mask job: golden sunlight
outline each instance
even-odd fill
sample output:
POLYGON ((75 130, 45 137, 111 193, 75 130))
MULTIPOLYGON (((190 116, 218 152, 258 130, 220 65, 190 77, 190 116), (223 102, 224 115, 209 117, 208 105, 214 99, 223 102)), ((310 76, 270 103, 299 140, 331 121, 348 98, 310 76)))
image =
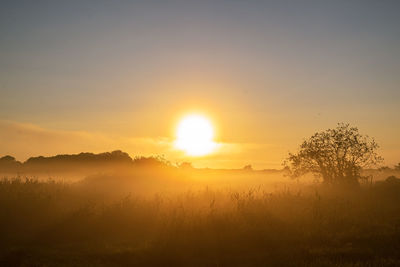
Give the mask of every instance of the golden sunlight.
POLYGON ((195 114, 184 116, 184 118, 180 122, 177 128, 175 147, 178 149, 185 151, 187 155, 194 156, 202 156, 212 153, 216 147, 216 143, 213 141, 214 135, 214 130, 210 120, 203 116, 195 114))

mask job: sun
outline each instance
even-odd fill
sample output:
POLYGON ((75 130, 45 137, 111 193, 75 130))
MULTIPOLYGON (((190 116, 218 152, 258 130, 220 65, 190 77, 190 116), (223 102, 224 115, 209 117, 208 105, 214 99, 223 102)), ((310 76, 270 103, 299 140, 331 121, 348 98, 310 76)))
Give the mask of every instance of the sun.
POLYGON ((216 143, 213 141, 214 135, 214 130, 210 120, 203 116, 195 114, 185 116, 178 125, 176 135, 175 148, 185 151, 187 155, 194 156, 202 156, 212 153, 216 147, 216 143))

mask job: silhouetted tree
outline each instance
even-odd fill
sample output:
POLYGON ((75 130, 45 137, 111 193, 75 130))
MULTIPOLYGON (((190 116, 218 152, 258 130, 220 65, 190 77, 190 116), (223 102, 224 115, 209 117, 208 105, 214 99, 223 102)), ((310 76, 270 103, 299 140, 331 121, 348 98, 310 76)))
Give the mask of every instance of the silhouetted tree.
POLYGON ((248 171, 252 171, 253 170, 252 165, 245 165, 243 168, 243 170, 248 171))
POLYGON ((20 170, 22 164, 13 157, 8 155, 7 156, 1 157, 0 160, 0 172, 6 172, 8 171, 15 172, 20 170))
POLYGON ((143 167, 170 167, 171 165, 171 163, 162 156, 154 156, 146 157, 142 156, 138 156, 134 158, 133 162, 134 166, 143 167))
POLYGON ((296 178, 308 173, 312 173, 318 177, 322 177, 324 183, 329 184, 358 184, 359 179, 363 178, 360 171, 364 168, 372 167, 383 159, 376 153, 378 145, 375 140, 364 135, 361 135, 356 127, 350 127, 350 124, 339 123, 337 128, 318 132, 302 143, 299 150, 296 154, 289 153, 289 156, 285 162, 285 166, 289 167, 290 176, 296 178))
POLYGON ((7 156, 4 156, 0 158, 0 162, 15 162, 16 160, 15 158, 9 155, 5 155, 7 156))
POLYGON ((391 169, 391 168, 387 166, 383 166, 379 168, 378 167, 378 171, 390 171, 391 169))
POLYGON ((188 162, 183 162, 179 164, 178 167, 182 169, 193 169, 193 167, 192 163, 188 162))

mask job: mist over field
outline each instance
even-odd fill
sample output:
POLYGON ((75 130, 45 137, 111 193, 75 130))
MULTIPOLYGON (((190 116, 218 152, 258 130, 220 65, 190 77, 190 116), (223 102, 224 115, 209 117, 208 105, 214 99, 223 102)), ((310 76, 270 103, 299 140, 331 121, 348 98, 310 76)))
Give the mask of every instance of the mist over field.
POLYGON ((3 216, 0 222, 1 247, 0 262, 2 266, 221 266, 395 266, 400 265, 400 178, 400 169, 384 168, 363 171, 375 178, 357 187, 333 187, 321 184, 321 180, 311 176, 300 179, 294 179, 287 176, 286 170, 253 170, 250 165, 238 170, 194 169, 188 162, 174 165, 161 157, 138 157, 133 159, 125 152, 115 151, 110 153, 93 154, 89 153, 32 158, 22 163, 9 156, 0 159, 3 177, 0 181, 0 212, 3 216))

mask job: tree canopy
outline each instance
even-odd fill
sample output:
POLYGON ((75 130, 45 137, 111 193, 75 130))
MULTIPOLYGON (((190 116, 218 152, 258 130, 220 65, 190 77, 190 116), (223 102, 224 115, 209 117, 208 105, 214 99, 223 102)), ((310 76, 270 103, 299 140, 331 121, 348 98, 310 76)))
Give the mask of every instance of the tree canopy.
POLYGON ((361 169, 372 167, 383 160, 377 153, 378 145, 374 139, 359 133, 358 128, 349 126, 349 124, 339 123, 336 128, 318 132, 302 143, 297 153, 290 153, 284 164, 289 171, 290 175, 295 178, 302 176, 308 173, 312 173, 316 176, 322 178, 324 183, 329 184, 358 184, 360 178, 364 178, 361 175, 361 169))

